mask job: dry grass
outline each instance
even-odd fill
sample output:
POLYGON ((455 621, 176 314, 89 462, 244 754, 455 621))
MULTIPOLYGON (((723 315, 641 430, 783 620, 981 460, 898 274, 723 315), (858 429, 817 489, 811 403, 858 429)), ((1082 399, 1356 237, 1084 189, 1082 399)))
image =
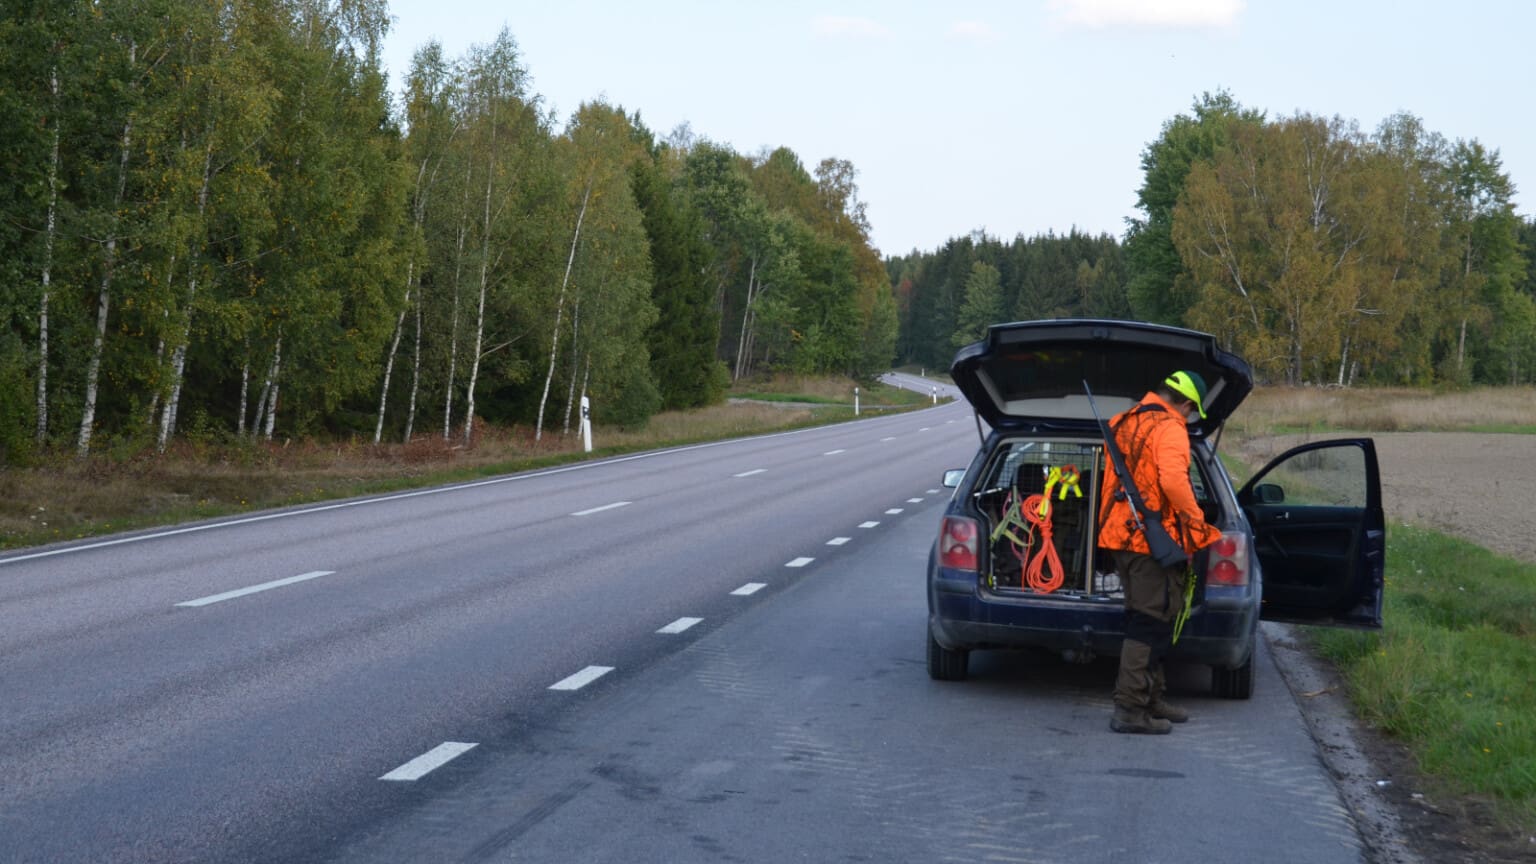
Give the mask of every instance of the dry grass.
MULTIPOLYGON (((247 511, 454 481, 583 459, 580 437, 548 433, 535 444, 530 427, 504 429, 480 424, 472 447, 431 435, 418 436, 409 443, 373 445, 360 442, 250 442, 220 445, 196 445, 180 442, 164 455, 145 453, 126 458, 96 456, 82 461, 62 455, 30 469, 0 468, 0 548, 12 548, 247 511)), ((728 404, 687 412, 658 413, 644 429, 632 431, 604 428, 594 431, 594 445, 602 455, 768 432, 850 417, 851 409, 728 404)))
POLYGON ((793 394, 852 403, 854 386, 861 386, 851 378, 819 376, 802 376, 786 374, 778 374, 743 380, 732 387, 732 395, 743 393, 768 393, 793 394))
POLYGON ((1446 393, 1408 389, 1355 389, 1268 387, 1256 389, 1227 423, 1230 431, 1239 436, 1274 434, 1291 431, 1340 430, 1381 432, 1399 431, 1536 431, 1536 388, 1490 388, 1446 393))

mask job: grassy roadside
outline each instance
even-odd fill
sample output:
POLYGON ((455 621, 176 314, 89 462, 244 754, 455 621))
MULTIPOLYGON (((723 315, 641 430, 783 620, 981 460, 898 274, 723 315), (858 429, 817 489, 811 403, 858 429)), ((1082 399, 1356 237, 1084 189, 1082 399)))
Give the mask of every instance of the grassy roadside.
MULTIPOLYGON (((415 436, 410 443, 319 442, 179 441, 165 454, 107 451, 81 461, 63 454, 26 469, 0 469, 0 551, 281 507, 457 482, 642 451, 809 427, 853 419, 851 380, 797 379, 747 385, 793 397, 797 386, 813 398, 838 389, 849 391, 848 402, 805 405, 729 404, 658 414, 639 430, 600 427, 594 430, 594 453, 584 454, 579 438, 554 427, 535 443, 531 429, 478 426, 472 446, 431 433, 415 436)), ((927 397, 882 386, 872 388, 893 411, 929 405, 927 397)))
POLYGON ((1309 627, 1306 635, 1316 650, 1341 669, 1362 718, 1410 748, 1421 769, 1444 792, 1486 800, 1503 822, 1525 834, 1536 833, 1536 631, 1536 566, 1499 556, 1480 547, 1428 529, 1395 523, 1389 528, 1384 627, 1380 634, 1309 627))

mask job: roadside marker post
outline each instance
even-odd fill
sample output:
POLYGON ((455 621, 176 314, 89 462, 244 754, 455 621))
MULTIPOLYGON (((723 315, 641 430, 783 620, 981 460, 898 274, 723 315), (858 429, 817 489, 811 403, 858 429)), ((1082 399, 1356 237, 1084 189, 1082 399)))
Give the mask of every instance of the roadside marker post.
POLYGON ((580 404, 581 416, 581 428, 584 444, 585 452, 590 453, 592 451, 590 409, 590 398, 582 395, 580 404))
POLYGON ((860 411, 859 389, 856 385, 854 389, 855 402, 854 403, 854 415, 859 417, 860 411))

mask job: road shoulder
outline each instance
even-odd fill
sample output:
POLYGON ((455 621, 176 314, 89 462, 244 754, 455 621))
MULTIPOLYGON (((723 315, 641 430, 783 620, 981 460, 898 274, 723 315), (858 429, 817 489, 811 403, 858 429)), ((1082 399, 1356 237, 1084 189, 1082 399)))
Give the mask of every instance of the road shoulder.
POLYGON ((1338 785, 1340 796, 1355 818, 1370 864, 1416 864, 1450 860, 1480 864, 1536 861, 1536 842, 1521 850, 1518 838, 1502 835, 1475 802, 1450 802, 1431 799, 1406 748, 1365 725, 1356 715, 1342 677, 1331 664, 1312 655, 1294 626, 1267 622, 1260 627, 1272 656, 1317 745, 1320 758, 1338 785))

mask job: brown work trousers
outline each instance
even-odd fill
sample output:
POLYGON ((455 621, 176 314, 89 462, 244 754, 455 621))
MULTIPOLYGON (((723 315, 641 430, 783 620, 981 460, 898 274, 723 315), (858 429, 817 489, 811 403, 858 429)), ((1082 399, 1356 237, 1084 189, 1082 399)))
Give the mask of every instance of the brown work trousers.
POLYGON ((1161 698, 1165 688, 1163 660, 1171 647, 1173 620, 1183 606, 1184 566, 1162 567, 1150 555, 1115 549, 1112 556, 1123 587, 1126 612, 1126 625, 1114 695, 1115 705, 1127 709, 1144 709, 1161 698))

